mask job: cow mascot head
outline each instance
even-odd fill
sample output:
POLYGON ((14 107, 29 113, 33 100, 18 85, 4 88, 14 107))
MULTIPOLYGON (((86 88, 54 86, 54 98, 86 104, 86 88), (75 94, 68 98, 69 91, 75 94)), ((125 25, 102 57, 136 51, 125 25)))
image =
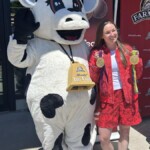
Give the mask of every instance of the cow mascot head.
POLYGON ((27 88, 26 100, 34 122, 37 134, 42 144, 42 148, 45 150, 91 150, 95 141, 96 134, 95 127, 93 120, 93 115, 95 107, 95 95, 94 84, 90 79, 88 67, 88 58, 90 50, 84 41, 84 34, 87 28, 89 28, 89 23, 86 14, 92 12, 101 1, 99 0, 23 0, 19 0, 24 7, 18 11, 15 17, 15 24, 14 34, 10 36, 7 52, 9 61, 15 66, 21 68, 27 68, 26 75, 30 81, 27 88))

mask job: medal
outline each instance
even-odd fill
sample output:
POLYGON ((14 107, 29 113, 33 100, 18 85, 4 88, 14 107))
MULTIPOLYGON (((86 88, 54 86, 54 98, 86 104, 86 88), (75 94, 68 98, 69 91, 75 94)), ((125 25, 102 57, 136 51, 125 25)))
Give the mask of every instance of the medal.
POLYGON ((97 67, 102 68, 104 65, 104 59, 102 57, 98 57, 96 61, 96 63, 97 67))
POLYGON ((132 50, 131 54, 133 55, 130 57, 130 63, 133 65, 139 64, 137 63, 139 62, 138 51, 136 50, 132 50))
POLYGON ((134 65, 138 64, 139 60, 139 57, 136 55, 134 55, 130 57, 130 62, 133 66, 134 65))

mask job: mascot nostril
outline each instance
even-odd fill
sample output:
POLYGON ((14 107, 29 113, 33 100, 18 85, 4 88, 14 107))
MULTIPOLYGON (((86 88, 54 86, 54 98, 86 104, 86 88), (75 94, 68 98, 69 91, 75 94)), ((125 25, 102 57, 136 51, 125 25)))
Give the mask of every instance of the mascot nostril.
POLYGON ((27 8, 21 9, 17 12, 14 22, 15 22, 14 34, 10 36, 10 39, 7 50, 8 60, 15 66, 21 68, 27 68, 26 73, 28 75, 29 83, 27 87, 26 98, 29 110, 32 115, 38 137, 44 150, 62 149, 65 150, 71 149, 84 150, 92 150, 96 137, 95 126, 93 117, 95 108, 95 93, 91 91, 94 85, 89 75, 88 61, 90 50, 84 39, 84 34, 89 26, 89 22, 86 16, 87 14, 95 10, 101 0, 25 0, 19 0, 22 5, 27 8), (28 38, 30 35, 32 38, 28 38))
POLYGON ((67 17, 66 22, 73 21, 73 19, 72 18, 68 18, 67 17))
POLYGON ((85 17, 84 19, 83 17, 82 20, 86 21, 85 17))

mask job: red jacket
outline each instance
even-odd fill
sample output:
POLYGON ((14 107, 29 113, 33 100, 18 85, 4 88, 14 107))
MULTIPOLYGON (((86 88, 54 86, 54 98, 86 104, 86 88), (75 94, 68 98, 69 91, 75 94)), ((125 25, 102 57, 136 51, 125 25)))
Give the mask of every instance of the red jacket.
MULTIPOLYGON (((98 68, 96 65, 96 61, 95 54, 98 50, 95 49, 91 51, 89 62, 90 75, 92 79, 99 87, 99 91, 100 101, 113 104, 114 102, 114 97, 112 75, 111 58, 110 51, 105 47, 104 46, 101 50, 103 51, 103 58, 105 63, 104 68, 98 68)), ((122 63, 120 56, 120 53, 118 49, 116 49, 116 60, 118 64, 118 67, 120 75, 120 79, 122 83, 122 87, 126 103, 132 103, 132 101, 138 98, 138 94, 134 93, 133 81, 132 66, 129 61, 130 57, 129 53, 126 53, 125 56, 127 60, 127 65, 126 69, 122 63)), ((137 78, 138 79, 141 77, 143 68, 142 60, 140 57, 139 62, 136 66, 135 66, 137 78)), ((126 45, 126 47, 130 52, 132 49, 131 47, 126 45)))

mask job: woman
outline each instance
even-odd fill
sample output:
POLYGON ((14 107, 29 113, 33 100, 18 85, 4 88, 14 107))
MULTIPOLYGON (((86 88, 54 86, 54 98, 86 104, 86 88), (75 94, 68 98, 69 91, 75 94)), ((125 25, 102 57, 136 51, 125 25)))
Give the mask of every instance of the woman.
POLYGON ((111 143, 110 138, 113 128, 119 126, 120 138, 118 142, 118 150, 127 150, 129 142, 129 136, 130 126, 138 124, 141 122, 141 117, 139 113, 138 104, 138 93, 136 84, 136 80, 140 78, 142 74, 142 60, 138 56, 138 51, 133 51, 131 46, 121 43, 118 37, 118 32, 116 27, 114 23, 110 21, 104 21, 99 24, 97 29, 97 33, 95 43, 90 55, 89 62, 90 74, 92 79, 96 84, 98 88, 98 94, 99 96, 95 113, 96 117, 95 117, 98 128, 99 134, 99 138, 101 146, 103 150, 114 150, 113 146, 111 143))

